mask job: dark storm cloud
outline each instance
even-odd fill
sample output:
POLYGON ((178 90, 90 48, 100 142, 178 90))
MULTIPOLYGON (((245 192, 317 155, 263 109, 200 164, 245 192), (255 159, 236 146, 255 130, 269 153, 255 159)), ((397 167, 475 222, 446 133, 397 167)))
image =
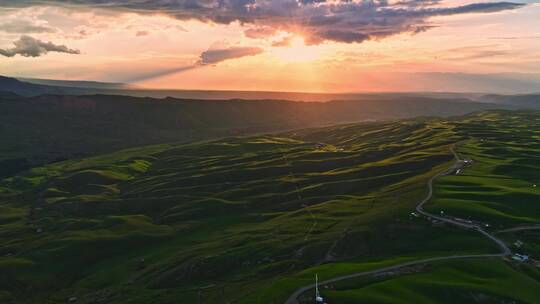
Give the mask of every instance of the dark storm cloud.
POLYGON ((333 41, 351 43, 384 37, 406 32, 416 33, 429 28, 430 17, 477 13, 490 13, 516 9, 526 5, 522 3, 502 2, 481 2, 452 7, 444 6, 441 0, 404 0, 400 1, 374 0, 355 1, 347 0, 336 1, 316 0, 153 0, 140 0, 136 1, 124 0, 107 1, 101 0, 0 0, 0 4, 5 7, 23 7, 37 5, 83 6, 97 8, 124 10, 142 13, 164 13, 183 20, 194 19, 206 22, 225 23, 236 21, 252 25, 246 36, 255 36, 266 33, 271 34, 270 28, 305 35, 307 43, 320 43, 326 41, 333 41), (256 27, 265 28, 257 33, 256 27))
POLYGON ((45 42, 34 38, 29 36, 23 36, 18 40, 13 42, 14 47, 5 49, 0 49, 0 55, 8 57, 13 57, 17 55, 28 57, 38 57, 46 54, 49 52, 56 52, 74 54, 80 54, 80 51, 69 48, 63 45, 57 45, 50 42, 45 42))

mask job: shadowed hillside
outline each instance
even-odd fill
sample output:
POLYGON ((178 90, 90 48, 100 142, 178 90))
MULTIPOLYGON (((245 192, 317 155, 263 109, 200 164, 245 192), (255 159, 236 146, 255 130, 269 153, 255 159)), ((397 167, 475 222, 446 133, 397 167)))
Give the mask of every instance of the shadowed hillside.
MULTIPOLYGON (((0 161, 12 160, 14 164, 28 164, 32 166, 61 160, 110 152, 122 149, 153 144, 191 141, 228 136, 235 136, 349 122, 401 119, 422 116, 443 116, 460 115, 474 111, 506 106, 474 103, 463 100, 454 100, 423 98, 408 98, 355 101, 339 101, 323 103, 307 103, 283 101, 245 101, 241 100, 219 101, 182 100, 170 98, 158 99, 100 95, 88 96, 47 95, 26 98, 0 94, 0 161)), ((0 176, 7 176, 26 169, 25 165, 13 165, 9 168, 1 166, 0 176)))
POLYGON ((524 108, 528 108, 539 109, 540 107, 540 94, 528 94, 524 95, 487 95, 482 97, 481 100, 486 102, 493 103, 511 105, 524 108))

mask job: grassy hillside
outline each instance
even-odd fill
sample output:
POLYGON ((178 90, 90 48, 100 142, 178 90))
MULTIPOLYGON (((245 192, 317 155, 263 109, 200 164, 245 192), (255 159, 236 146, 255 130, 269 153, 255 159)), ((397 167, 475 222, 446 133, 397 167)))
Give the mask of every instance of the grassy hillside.
MULTIPOLYGON (((281 134, 231 138, 187 144, 166 144, 121 151, 96 157, 69 160, 33 169, 0 182, 0 299, 17 303, 64 303, 73 296, 83 303, 151 303, 231 303, 282 303, 296 288, 311 283, 315 273, 327 278, 426 257, 466 253, 496 253, 498 248, 480 235, 450 227, 435 227, 425 219, 408 216, 420 199, 424 197, 426 180, 446 168, 454 161, 449 149, 452 144, 471 138, 460 149, 478 147, 475 137, 516 121, 536 121, 538 115, 521 112, 492 112, 453 120, 432 119, 365 123, 296 131, 281 134)), ((435 288, 426 295, 422 287, 431 276, 450 281, 463 276, 465 284, 474 284, 476 276, 501 277, 508 273, 532 287, 537 283, 527 274, 515 273, 501 262, 494 262, 493 274, 485 273, 488 261, 475 264, 477 268, 454 271, 451 262, 411 282, 417 296, 438 300, 435 288)), ((517 204, 508 216, 537 218, 537 209, 517 204)), ((329 292, 331 298, 350 301, 358 294, 363 299, 364 291, 329 292)), ((532 291, 520 298, 507 290, 494 294, 528 303, 536 295, 532 291)), ((513 128, 527 139, 531 125, 517 124, 513 128)), ((437 186, 437 199, 431 208, 438 208, 445 192, 437 186)), ((368 292, 375 300, 386 287, 368 292)), ((498 288, 495 283, 477 290, 488 292, 498 288)), ((468 295, 457 292, 453 303, 468 295)), ((490 141, 496 144, 499 134, 494 134, 490 141)), ((505 226, 507 217, 500 217, 500 224, 505 226)), ((539 192, 526 192, 537 199, 539 192)), ((467 285, 455 289, 468 290, 467 285)))
MULTIPOLYGON (((437 262, 388 272, 381 275, 345 281, 325 286, 323 292, 329 303, 446 303, 537 303, 540 299, 540 273, 536 262, 540 257, 539 230, 504 231, 512 227, 537 227, 540 223, 539 190, 537 186, 539 178, 537 164, 538 147, 535 143, 540 129, 540 117, 537 112, 491 112, 477 114, 453 121, 454 131, 464 139, 459 142, 457 152, 463 157, 473 162, 458 173, 440 178, 436 182, 434 198, 427 209, 433 213, 443 212, 448 215, 487 224, 486 229, 498 234, 517 253, 529 255, 533 262, 519 264, 510 259, 504 262, 498 259, 437 262)), ((305 303, 311 303, 312 295, 305 296, 305 303)))
POLYGON ((478 260, 474 261, 456 261, 436 263, 427 267, 405 269, 401 275, 389 274, 377 278, 352 281, 337 284, 329 290, 323 290, 331 303, 341 303, 345 304, 360 303, 366 303, 381 304, 386 303, 405 304, 409 303, 430 304, 448 304, 461 303, 465 304, 488 303, 537 303, 540 298, 540 292, 539 271, 535 267, 525 266, 519 272, 500 260, 478 260), (527 271, 531 271, 537 275, 527 275, 527 271))
POLYGON ((456 130, 471 139, 458 146, 458 152, 471 158, 475 164, 459 174, 445 177, 440 180, 436 187, 435 198, 431 210, 436 211, 442 210, 454 215, 464 218, 470 217, 493 225, 497 228, 501 229, 522 224, 540 224, 540 205, 538 201, 540 193, 540 144, 538 140, 540 136, 540 117, 535 113, 531 114, 507 115, 503 117, 497 113, 475 115, 458 123, 456 130))
POLYGON ((279 101, 245 101, 241 100, 219 101, 183 100, 170 98, 158 99, 100 95, 88 96, 74 96, 48 95, 26 98, 0 93, 0 177, 6 177, 36 166, 67 159, 84 157, 114 152, 123 149, 163 143, 184 142, 229 136, 238 136, 349 122, 396 119, 424 116, 438 116, 459 115, 478 110, 507 106, 474 103, 459 99, 409 98, 386 97, 362 101, 348 101, 321 103, 310 103, 279 101))

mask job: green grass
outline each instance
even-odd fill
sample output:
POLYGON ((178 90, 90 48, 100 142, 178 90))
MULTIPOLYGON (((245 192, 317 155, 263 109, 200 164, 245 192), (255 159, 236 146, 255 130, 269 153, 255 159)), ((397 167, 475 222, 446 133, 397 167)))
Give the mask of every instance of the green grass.
POLYGON ((327 290, 323 289, 323 293, 330 303, 359 303, 360 298, 362 303, 371 303, 375 304, 390 303, 400 304, 413 303, 425 304, 482 303, 537 303, 540 298, 540 282, 514 269, 500 260, 471 260, 465 261, 438 262, 430 265, 425 268, 410 269, 406 274, 359 280, 355 282, 339 283, 327 290))
POLYGON ((471 139, 458 146, 458 153, 473 158, 474 164, 462 171, 460 175, 447 176, 437 181, 433 203, 429 210, 436 212, 443 210, 450 214, 464 218, 470 218, 483 221, 490 224, 495 228, 510 227, 521 224, 540 223, 540 204, 538 200, 540 194, 540 146, 534 138, 540 133, 540 123, 533 114, 524 114, 513 116, 505 116, 492 114, 474 116, 459 123, 458 128, 459 132, 467 134, 471 139), (533 187, 537 183, 539 187, 533 187))
MULTIPOLYGON (((203 288, 204 303, 221 303, 225 300, 238 303, 280 303, 295 289, 312 281, 315 272, 326 278, 404 261, 462 253, 495 253, 498 249, 481 235, 450 227, 435 227, 423 218, 410 218, 409 214, 426 194, 426 182, 432 176, 446 169, 454 159, 448 148, 454 143, 473 136, 459 151, 479 160, 462 175, 442 178, 437 184, 433 211, 445 204, 444 210, 488 219, 494 223, 535 222, 538 215, 534 202, 538 194, 524 186, 529 174, 526 170, 509 171, 504 180, 493 165, 503 144, 486 147, 473 138, 479 132, 492 132, 491 145, 497 144, 498 128, 484 125, 481 120, 502 126, 510 114, 495 112, 451 120, 427 119, 346 125, 251 137, 233 137, 215 141, 151 146, 39 167, 0 182, 0 253, 10 271, 0 273, 0 282, 10 282, 1 287, 0 297, 13 297, 20 303, 64 303, 69 297, 76 296, 89 302, 107 298, 108 303, 175 303, 181 298, 187 303, 197 303, 199 288, 203 288), (477 201, 489 199, 490 203, 447 206, 472 197, 477 201), (329 251, 338 260, 327 264, 324 259, 329 251)), ((528 158, 526 148, 514 145, 524 163, 528 158)), ((535 157, 536 147, 531 147, 531 158, 535 157)))
POLYGON ((507 106, 423 97, 385 96, 356 101, 314 102, 296 102, 272 100, 236 100, 208 101, 182 100, 170 98, 160 99, 100 95, 84 96, 55 96, 51 95, 29 98, 1 95, 0 100, 0 178, 12 176, 36 166, 69 159, 94 156, 132 147, 177 142, 183 142, 279 131, 357 121, 399 119, 433 115, 440 116, 461 115, 484 109, 503 108, 507 106))

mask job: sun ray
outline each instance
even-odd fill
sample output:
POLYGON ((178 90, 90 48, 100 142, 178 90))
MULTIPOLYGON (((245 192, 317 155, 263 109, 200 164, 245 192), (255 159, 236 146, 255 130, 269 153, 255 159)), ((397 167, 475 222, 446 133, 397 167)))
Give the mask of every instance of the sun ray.
POLYGON ((285 38, 285 46, 273 47, 270 52, 282 61, 287 62, 312 62, 317 60, 321 58, 323 54, 321 46, 310 45, 306 45, 304 37, 299 36, 294 36, 285 38))

